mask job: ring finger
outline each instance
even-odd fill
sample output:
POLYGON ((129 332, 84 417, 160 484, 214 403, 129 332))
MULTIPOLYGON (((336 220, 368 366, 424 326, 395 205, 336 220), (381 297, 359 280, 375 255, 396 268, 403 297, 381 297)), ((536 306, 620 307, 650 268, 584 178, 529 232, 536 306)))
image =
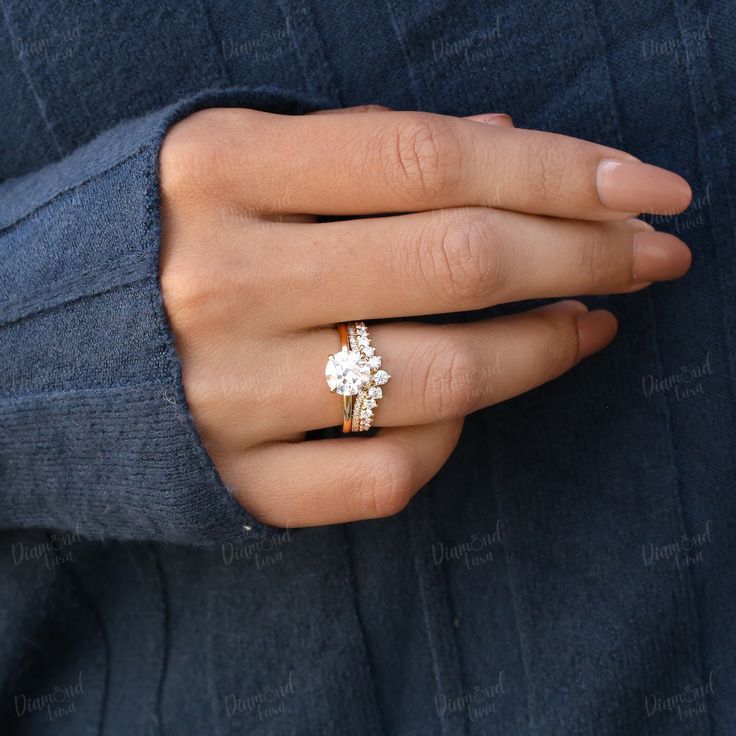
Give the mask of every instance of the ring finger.
MULTIPOLYGON (((611 314, 601 310, 589 312, 581 302, 562 301, 519 314, 464 324, 433 325, 413 322, 398 322, 369 325, 371 343, 382 360, 382 367, 392 375, 375 410, 374 426, 403 426, 427 424, 459 417, 529 390, 564 373, 582 359, 603 348, 614 336, 618 325, 611 314)), ((224 410, 228 433, 209 432, 207 411, 198 412, 204 434, 218 435, 222 451, 236 450, 252 444, 249 434, 256 428, 260 439, 293 438, 306 431, 340 425, 343 405, 339 395, 330 393, 323 376, 328 355, 340 349, 336 328, 326 327, 272 341, 268 356, 260 356, 263 365, 272 366, 268 393, 255 402, 247 390, 241 398, 228 396, 224 406, 204 400, 195 393, 208 390, 208 383, 189 381, 190 397, 198 406, 214 405, 212 423, 222 427, 224 410)), ((245 347, 241 356, 236 345, 226 358, 228 366, 241 366, 253 360, 245 347)), ((210 365, 200 371, 190 362, 186 370, 208 376, 214 383, 217 373, 210 365)))

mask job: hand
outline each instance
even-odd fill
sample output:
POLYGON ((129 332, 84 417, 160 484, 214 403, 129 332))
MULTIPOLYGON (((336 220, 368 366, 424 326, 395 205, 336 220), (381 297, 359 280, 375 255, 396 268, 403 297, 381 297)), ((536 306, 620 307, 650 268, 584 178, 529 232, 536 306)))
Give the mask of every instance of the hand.
POLYGON ((225 484, 255 517, 264 523, 294 527, 379 517, 398 512, 444 463, 457 443, 464 415, 548 382, 609 343, 616 331, 615 317, 605 311, 588 311, 580 301, 564 301, 512 316, 456 325, 434 325, 409 321, 369 324, 373 345, 393 376, 376 411, 374 426, 385 427, 374 436, 303 441, 305 431, 341 424, 342 402, 329 392, 323 376, 327 356, 340 348, 335 323, 472 310, 525 299, 633 291, 656 281, 679 277, 689 269, 690 251, 681 241, 631 217, 643 211, 672 214, 686 209, 692 197, 687 183, 675 174, 643 164, 623 152, 563 136, 433 114, 366 109, 287 117, 244 109, 210 109, 193 114, 168 131, 160 156, 163 228, 160 284, 183 368, 184 388, 197 428, 225 484), (383 216, 317 223, 315 215, 378 215, 383 216))

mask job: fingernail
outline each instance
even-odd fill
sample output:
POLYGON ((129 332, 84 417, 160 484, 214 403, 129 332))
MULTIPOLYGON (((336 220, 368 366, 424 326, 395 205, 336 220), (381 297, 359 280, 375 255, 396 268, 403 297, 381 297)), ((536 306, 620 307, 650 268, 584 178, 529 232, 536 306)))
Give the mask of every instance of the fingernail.
POLYGON ((644 220, 636 218, 632 218, 625 221, 628 223, 637 231, 654 231, 655 229, 652 225, 644 220))
POLYGON ((652 285, 653 282, 637 282, 622 290, 617 293, 634 293, 642 290, 652 285))
POLYGON ((541 308, 550 311, 557 311, 569 314, 578 314, 587 312, 587 308, 585 304, 579 301, 573 300, 560 300, 545 305, 541 308))
POLYGON ((609 344, 615 336, 618 326, 616 318, 609 312, 605 310, 595 310, 581 313, 577 316, 576 320, 578 335, 578 360, 582 360, 599 351, 609 344))
POLYGON ((643 212, 655 214, 673 214, 683 211, 690 204, 692 193, 689 185, 681 176, 664 169, 639 162, 607 159, 599 163, 597 173, 597 188, 600 201, 608 208, 625 212, 643 212))
POLYGON ((645 231, 635 233, 633 237, 633 267, 632 277, 634 282, 659 281, 678 278, 686 273, 691 263, 691 253, 687 245, 675 236, 666 233, 645 231))
POLYGON ((466 116, 467 119, 494 125, 506 127, 515 127, 512 119, 508 114, 492 113, 488 113, 486 114, 481 114, 469 116, 466 116))

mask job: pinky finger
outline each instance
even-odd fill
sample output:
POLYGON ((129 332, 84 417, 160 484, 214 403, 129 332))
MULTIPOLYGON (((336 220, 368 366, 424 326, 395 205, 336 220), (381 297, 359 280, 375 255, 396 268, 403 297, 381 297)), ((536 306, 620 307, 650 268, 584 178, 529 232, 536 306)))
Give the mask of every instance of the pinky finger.
POLYGON ((332 524, 389 516, 400 512, 408 502, 440 469, 456 446, 463 423, 461 418, 414 427, 387 428, 372 437, 353 437, 296 442, 276 442, 254 448, 236 457, 218 459, 217 465, 224 482, 233 492, 236 499, 262 523, 291 528, 332 524))

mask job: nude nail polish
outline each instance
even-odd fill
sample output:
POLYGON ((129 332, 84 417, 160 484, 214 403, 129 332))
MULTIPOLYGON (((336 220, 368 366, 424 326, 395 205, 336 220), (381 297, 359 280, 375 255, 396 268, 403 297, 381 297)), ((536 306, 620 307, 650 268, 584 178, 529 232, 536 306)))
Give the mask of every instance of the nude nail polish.
POLYGON ((607 310, 595 310, 577 314, 576 319, 579 346, 578 361, 586 358, 602 349, 612 341, 618 329, 617 319, 607 310))
POLYGON ((633 258, 632 277, 634 282, 645 282, 660 281, 678 278, 686 273, 691 263, 691 254, 689 248, 680 239, 667 233, 642 231, 634 234, 633 239, 633 258))
POLYGON ((641 212, 655 214, 675 214, 684 210, 690 204, 692 193, 689 185, 682 177, 665 169, 635 161, 617 160, 607 159, 599 163, 597 173, 597 189, 600 201, 608 208, 625 212, 641 212))

